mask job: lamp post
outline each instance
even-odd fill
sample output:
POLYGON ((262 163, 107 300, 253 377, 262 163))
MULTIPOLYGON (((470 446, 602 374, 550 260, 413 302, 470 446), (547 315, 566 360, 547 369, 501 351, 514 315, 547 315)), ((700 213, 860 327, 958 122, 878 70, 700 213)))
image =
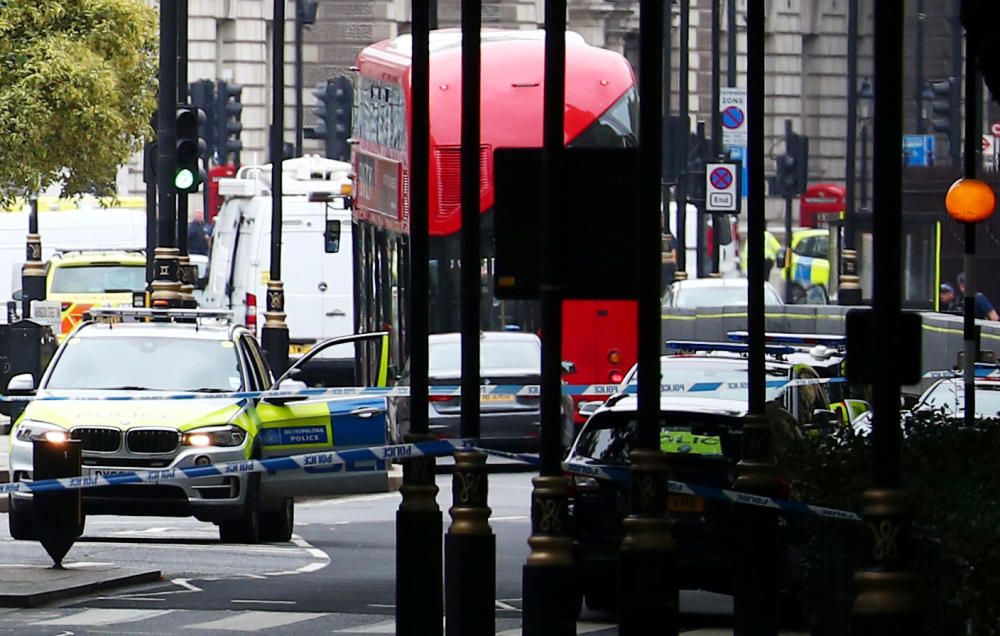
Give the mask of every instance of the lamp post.
POLYGON ((874 93, 869 78, 864 78, 858 91, 858 113, 861 123, 861 172, 860 207, 862 211, 868 210, 868 143, 869 129, 873 114, 873 103, 874 93))

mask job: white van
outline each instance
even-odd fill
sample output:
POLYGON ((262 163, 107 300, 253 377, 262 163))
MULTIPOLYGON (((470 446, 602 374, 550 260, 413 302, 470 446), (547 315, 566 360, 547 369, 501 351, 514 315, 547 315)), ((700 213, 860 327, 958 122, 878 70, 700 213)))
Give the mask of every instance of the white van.
MULTIPOLYGON (((55 253, 80 250, 144 250, 146 245, 146 213, 144 208, 112 208, 88 207, 51 210, 39 204, 38 226, 42 247, 42 262, 48 262, 55 253)), ((15 211, 0 211, 0 298, 0 302, 10 301, 21 287, 21 269, 25 260, 29 215, 25 207, 15 211)))
MULTIPOLYGON (((705 244, 711 251, 714 228, 713 219, 718 218, 728 220, 728 227, 723 229, 719 240, 727 242, 720 244, 719 271, 723 277, 741 276, 740 269, 740 241, 737 215, 722 215, 704 214, 706 239, 705 244)), ((698 218, 701 213, 695 205, 688 203, 686 207, 685 224, 685 246, 686 270, 689 279, 699 278, 697 267, 697 254, 698 218)), ((677 202, 672 200, 670 204, 671 215, 670 224, 671 234, 675 236, 675 245, 678 228, 677 217, 677 202)), ((710 267, 709 251, 704 257, 705 267, 710 267)))
MULTIPOLYGON (((345 194, 349 193, 351 164, 312 155, 283 161, 283 193, 281 271, 290 341, 290 355, 295 359, 320 341, 354 332, 353 265, 351 214, 345 194)), ((267 283, 270 279, 271 231, 271 169, 269 165, 242 167, 234 178, 219 180, 219 193, 224 201, 214 223, 208 278, 203 299, 203 307, 232 309, 236 320, 258 333, 265 321, 267 283)), ((354 351, 350 344, 336 347, 323 359, 328 367, 353 377, 354 351)))

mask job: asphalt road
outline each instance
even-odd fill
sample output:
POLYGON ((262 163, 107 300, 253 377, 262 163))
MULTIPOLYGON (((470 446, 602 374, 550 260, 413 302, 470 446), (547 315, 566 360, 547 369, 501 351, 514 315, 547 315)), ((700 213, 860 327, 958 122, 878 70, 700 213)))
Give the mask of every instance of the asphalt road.
MULTIPOLYGON (((248 546, 219 543, 216 527, 190 519, 125 517, 88 517, 85 535, 69 552, 66 561, 153 567, 163 570, 163 581, 66 601, 36 609, 0 611, 0 632, 24 634, 161 634, 166 633, 227 634, 265 630, 270 634, 294 634, 309 631, 350 635, 395 633, 394 615, 395 537, 394 520, 401 496, 394 492, 297 503, 295 538, 289 543, 248 546)), ((520 634, 521 570, 528 552, 531 473, 492 475, 490 481, 491 526, 497 538, 497 634, 520 634)), ((731 598, 699 592, 683 592, 682 617, 686 632, 708 635, 731 633, 731 598)), ((0 514, 0 563, 47 565, 49 560, 38 543, 12 541, 0 514)), ((577 628, 580 634, 617 634, 613 618, 585 611, 577 628)), ((450 475, 438 476, 439 500, 446 530, 449 523, 450 475)))

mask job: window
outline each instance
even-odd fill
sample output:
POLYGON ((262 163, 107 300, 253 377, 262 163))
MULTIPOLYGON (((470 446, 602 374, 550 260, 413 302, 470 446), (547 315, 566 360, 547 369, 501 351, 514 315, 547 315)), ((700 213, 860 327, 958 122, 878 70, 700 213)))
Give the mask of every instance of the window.
POLYGON ((145 291, 145 265, 95 264, 82 266, 64 266, 56 267, 53 272, 50 293, 107 293, 145 291))
POLYGON ((353 136, 370 141, 381 146, 401 151, 406 151, 406 113, 402 89, 398 85, 379 81, 359 75, 357 87, 354 92, 355 97, 353 119, 354 128, 353 136))
POLYGON ((336 253, 340 251, 341 220, 335 220, 327 219, 324 236, 325 253, 336 253))

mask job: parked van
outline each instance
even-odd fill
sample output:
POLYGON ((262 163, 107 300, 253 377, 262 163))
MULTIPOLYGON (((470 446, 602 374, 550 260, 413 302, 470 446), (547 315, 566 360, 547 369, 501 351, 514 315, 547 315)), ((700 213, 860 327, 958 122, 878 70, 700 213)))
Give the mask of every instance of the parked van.
MULTIPOLYGON (((720 228, 719 265, 719 272, 724 277, 740 276, 740 244, 738 222, 738 216, 721 214, 702 214, 697 207, 689 202, 686 207, 685 222, 685 248, 686 270, 689 279, 700 278, 697 266, 698 224, 699 214, 704 216, 704 225, 706 253, 704 257, 704 266, 709 269, 713 250, 714 219, 725 220, 725 226, 720 228)), ((670 224, 671 232, 675 237, 675 246, 678 227, 677 202, 670 201, 670 224)))
POLYGON ((146 292, 146 256, 144 250, 109 250, 70 250, 57 252, 46 263, 46 300, 61 302, 61 335, 65 336, 83 320, 84 312, 93 307, 132 307, 133 294, 146 292))
MULTIPOLYGON (((312 155, 283 161, 283 194, 281 271, 290 341, 290 356, 297 358, 323 339, 354 333, 352 232, 349 202, 351 164, 312 155)), ((234 178, 224 178, 219 181, 219 193, 224 201, 215 219, 207 283, 204 293, 203 307, 231 309, 235 319, 258 333, 265 320, 267 282, 271 279, 271 166, 242 166, 234 178)), ((341 383, 350 384, 354 374, 354 351, 351 345, 334 347, 330 354, 309 367, 324 366, 324 378, 339 377, 341 383)))
MULTIPOLYGON (((58 252, 86 250, 141 250, 145 248, 146 213, 144 207, 110 208, 105 209, 98 206, 63 209, 49 209, 39 203, 38 227, 42 245, 42 261, 47 262, 58 252)), ((29 214, 26 208, 20 207, 15 211, 0 211, 0 298, 5 302, 13 299, 21 287, 21 269, 25 260, 26 238, 28 232, 29 214)))

